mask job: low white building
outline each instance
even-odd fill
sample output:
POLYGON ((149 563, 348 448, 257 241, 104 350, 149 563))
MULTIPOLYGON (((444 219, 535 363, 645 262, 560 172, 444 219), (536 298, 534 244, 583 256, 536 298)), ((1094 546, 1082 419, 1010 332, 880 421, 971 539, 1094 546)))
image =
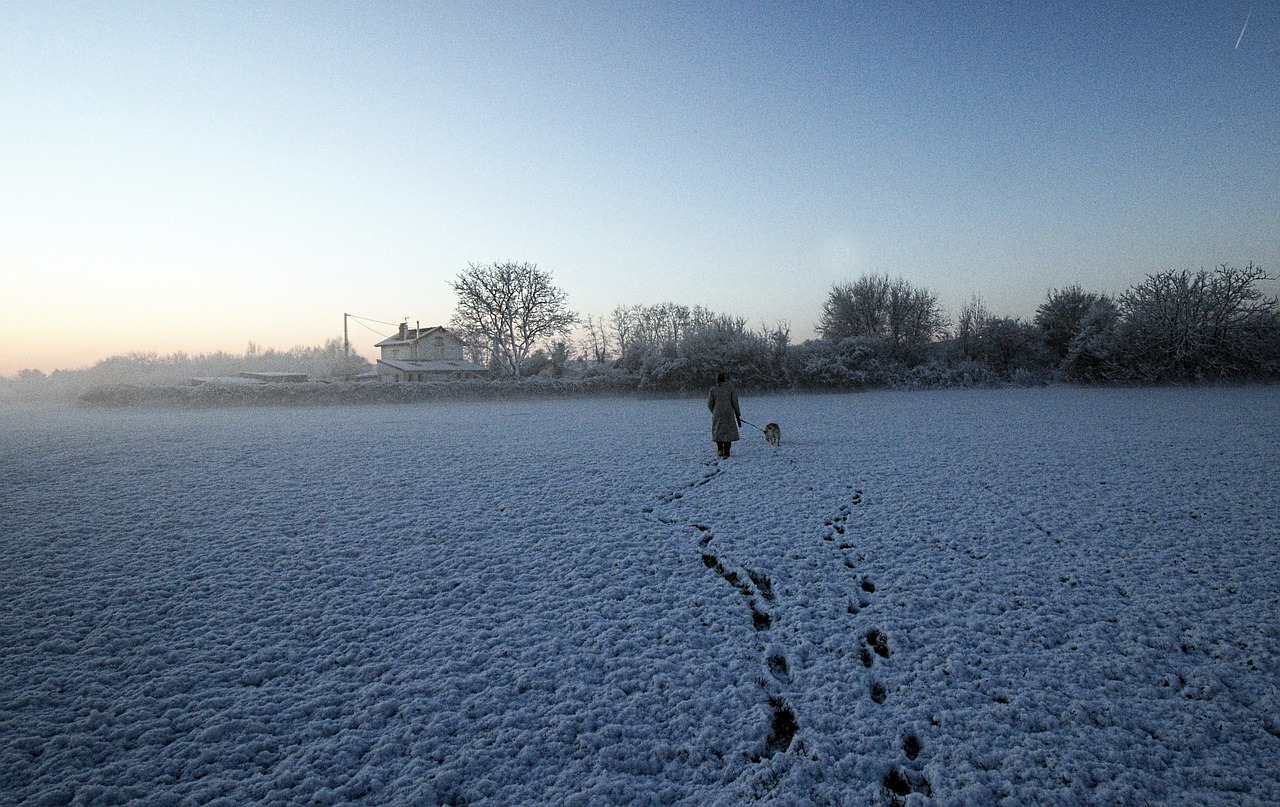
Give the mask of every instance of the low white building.
POLYGON ((479 375, 488 371, 483 367, 464 359, 464 342, 444 327, 410 328, 402 322, 396 335, 375 343, 382 353, 376 365, 378 380, 382 382, 420 382, 446 378, 458 378, 479 375))

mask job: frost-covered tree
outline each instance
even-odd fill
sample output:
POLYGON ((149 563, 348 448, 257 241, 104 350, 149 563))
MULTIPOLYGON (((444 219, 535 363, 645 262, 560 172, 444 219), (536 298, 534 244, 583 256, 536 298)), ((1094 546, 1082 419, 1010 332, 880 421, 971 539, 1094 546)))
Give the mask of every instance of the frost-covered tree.
POLYGON ((975 359, 978 355, 980 334, 993 317, 981 297, 975 294, 969 301, 962 306, 957 317, 955 332, 957 346, 962 356, 968 359, 975 359))
POLYGON ((717 315, 702 307, 690 308, 687 329, 677 344, 665 342, 646 357, 641 370, 641 384, 646 387, 676 389, 696 389, 712 383, 717 372, 727 372, 738 382, 758 387, 771 385, 776 380, 773 366, 772 341, 768 335, 757 333, 747 327, 745 319, 729 315, 717 315))
POLYGON ((610 313, 610 327, 618 353, 618 361, 624 365, 631 363, 637 365, 628 369, 638 369, 638 364, 642 357, 635 347, 639 339, 639 317, 638 312, 642 306, 629 306, 619 305, 610 313))
POLYGON ((1045 344, 1055 362, 1061 362, 1068 356, 1072 343, 1081 332, 1086 319, 1095 306, 1107 304, 1111 300, 1106 295, 1084 291, 1077 283, 1065 288, 1051 290, 1036 311, 1034 322, 1043 332, 1045 344))
POLYGON ((1003 376, 1008 377, 1016 371, 1043 372, 1048 364, 1044 354, 1044 344, 1040 330, 1033 325, 1015 318, 993 317, 984 322, 977 336, 977 348, 975 358, 1003 376))
POLYGON ((790 382, 792 369, 789 359, 791 343, 790 338, 790 322, 783 320, 778 320, 772 329, 762 326, 761 331, 768 345, 773 372, 777 381, 782 382, 790 382))
POLYGON ((823 315, 817 329, 824 339, 838 343, 851 337, 881 337, 887 340, 893 359, 908 362, 920 361, 924 357, 925 348, 941 335, 948 324, 936 294, 926 289, 914 286, 904 279, 873 274, 864 276, 857 281, 834 286, 824 304, 823 315))
POLYGON ((1266 352, 1280 321, 1276 298, 1264 295, 1256 286, 1270 277, 1252 263, 1242 270, 1223 264, 1211 271, 1167 271, 1151 275, 1124 293, 1119 301, 1124 362, 1135 376, 1149 380, 1183 380, 1248 375, 1275 360, 1266 352))
POLYGON ((694 308, 669 302, 659 304, 623 306, 616 307, 612 315, 613 335, 626 364, 634 364, 649 354, 657 352, 673 358, 678 351, 679 346, 691 330, 712 315, 699 307, 694 308))
POLYGON ((588 315, 583 325, 584 335, 582 347, 582 352, 587 359, 598 364, 604 364, 609 358, 611 346, 608 330, 603 320, 597 320, 592 316, 588 315))
POLYGON ((980 296, 974 295, 958 312, 955 328, 955 352, 967 364, 963 369, 967 372, 976 373, 985 378, 1011 378, 1018 370, 1038 375, 1046 369, 1048 363, 1040 328, 1016 318, 999 317, 992 314, 980 296))
POLYGON ((1100 381, 1123 374, 1117 362, 1119 350, 1119 339, 1117 331, 1119 320, 1118 308, 1110 297, 1100 296, 1084 315, 1059 367, 1068 379, 1080 381, 1100 381))
POLYGON ((698 389, 713 382, 716 372, 729 372, 736 380, 753 387, 774 386, 782 382, 788 371, 789 325, 780 322, 774 330, 752 331, 743 318, 716 313, 702 306, 689 306, 666 302, 652 305, 617 306, 611 314, 610 324, 619 355, 615 367, 638 375, 638 384, 645 389, 698 389))
POLYGON ((549 358, 552 368, 553 377, 560 378, 564 376, 566 366, 574 357, 574 346, 568 341, 564 339, 558 339, 553 342, 549 354, 549 358))
POLYGON ((522 365, 538 342, 567 334, 579 318, 566 306, 567 294, 552 283, 551 275, 530 263, 472 264, 450 284, 458 297, 452 325, 477 343, 487 344, 499 366, 510 375, 520 378, 522 365))

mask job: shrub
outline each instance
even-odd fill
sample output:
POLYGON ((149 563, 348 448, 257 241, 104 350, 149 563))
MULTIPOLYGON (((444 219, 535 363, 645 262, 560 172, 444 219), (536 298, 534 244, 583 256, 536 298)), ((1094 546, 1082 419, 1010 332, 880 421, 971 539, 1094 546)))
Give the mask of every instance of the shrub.
POLYGON ((1148 276, 1144 282, 1128 290, 1120 299, 1119 358, 1127 372, 1139 379, 1152 381, 1239 378, 1262 374, 1276 363, 1274 334, 1280 325, 1276 298, 1264 296, 1256 285, 1269 278, 1262 269, 1251 264, 1242 270, 1223 265, 1211 271, 1204 270, 1194 273, 1168 271, 1148 276))
POLYGON ((1060 365, 1070 354, 1073 343, 1084 327, 1086 321, 1097 306, 1113 305, 1109 297, 1103 294, 1086 292, 1078 284, 1059 290, 1051 290, 1036 312, 1034 322, 1042 331, 1045 345, 1054 363, 1060 365))

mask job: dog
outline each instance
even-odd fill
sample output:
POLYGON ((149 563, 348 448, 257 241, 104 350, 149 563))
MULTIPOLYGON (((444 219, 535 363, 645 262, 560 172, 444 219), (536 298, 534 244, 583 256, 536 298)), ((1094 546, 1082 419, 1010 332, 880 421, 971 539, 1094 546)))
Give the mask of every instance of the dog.
POLYGON ((771 445, 779 447, 781 438, 780 428, 777 423, 770 422, 763 429, 766 441, 771 445))

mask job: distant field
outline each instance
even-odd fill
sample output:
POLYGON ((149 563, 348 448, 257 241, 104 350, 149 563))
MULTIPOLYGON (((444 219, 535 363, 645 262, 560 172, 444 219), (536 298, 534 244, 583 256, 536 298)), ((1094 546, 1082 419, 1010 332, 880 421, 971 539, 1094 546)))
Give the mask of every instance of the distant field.
POLYGON ((778 450, 747 426, 731 460, 717 461, 702 401, 621 399, 219 409, 0 407, 0 804, 327 804, 1013 804, 1280 803, 1280 387, 1225 389, 1029 389, 743 398, 746 419, 783 427, 778 450))

